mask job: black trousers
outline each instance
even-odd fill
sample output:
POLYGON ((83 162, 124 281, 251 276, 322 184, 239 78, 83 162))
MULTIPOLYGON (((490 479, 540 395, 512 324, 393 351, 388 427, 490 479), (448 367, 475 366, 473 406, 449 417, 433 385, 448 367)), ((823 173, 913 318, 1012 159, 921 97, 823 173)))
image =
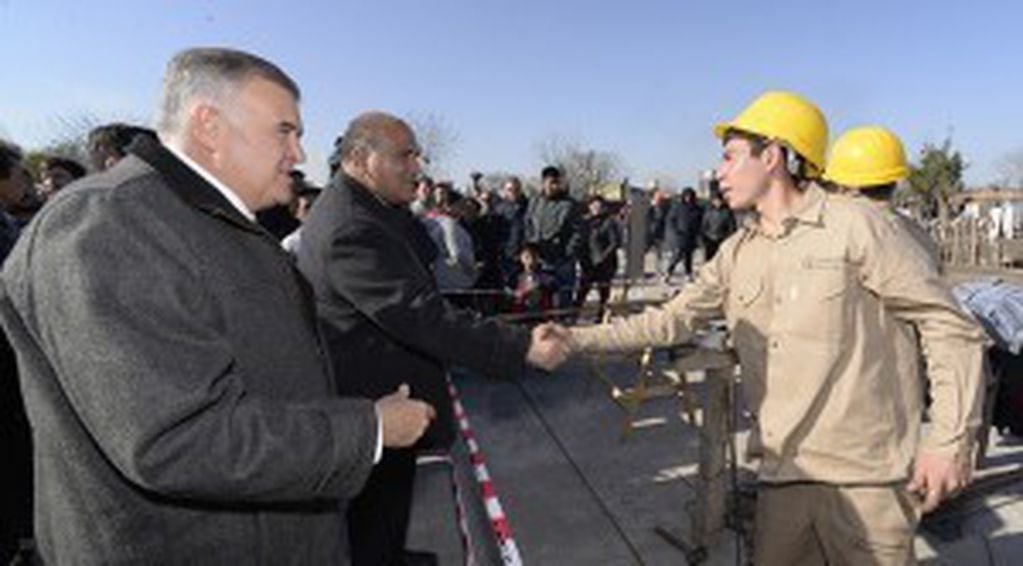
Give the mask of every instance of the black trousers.
POLYGON ((681 246, 675 249, 672 256, 666 272, 666 276, 672 276, 678 263, 682 261, 686 275, 693 275, 693 255, 696 247, 686 246, 681 246))
POLYGON ((5 479, 4 489, 0 491, 0 564, 8 564, 18 552, 20 539, 32 539, 33 523, 33 471, 30 428, 26 415, 19 385, 15 355, 4 335, 0 331, 0 447, 3 451, 5 479))
POLYGON ((709 262, 716 254, 723 240, 704 239, 704 243, 705 261, 709 262))
POLYGON ((385 449, 380 462, 375 465, 362 492, 350 502, 347 515, 349 538, 353 566, 401 566, 404 562, 405 543, 409 524, 416 467, 414 451, 410 449, 398 450, 385 449))
POLYGON ((576 308, 581 308, 585 303, 586 299, 593 287, 597 288, 599 300, 596 320, 601 320, 610 296, 611 288, 611 283, 617 270, 617 261, 613 259, 598 266, 590 266, 581 270, 581 276, 575 302, 576 308))

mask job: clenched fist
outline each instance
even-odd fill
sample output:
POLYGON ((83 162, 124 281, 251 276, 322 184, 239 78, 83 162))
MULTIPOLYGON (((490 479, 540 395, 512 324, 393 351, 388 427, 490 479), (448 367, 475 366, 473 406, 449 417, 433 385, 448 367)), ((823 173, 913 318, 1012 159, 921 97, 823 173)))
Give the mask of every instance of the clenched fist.
POLYGON ((409 398, 410 390, 408 384, 402 384, 396 392, 379 399, 376 403, 376 410, 381 421, 383 441, 383 446, 391 448, 399 448, 412 446, 423 434, 430 423, 437 416, 434 408, 429 404, 420 400, 409 398))

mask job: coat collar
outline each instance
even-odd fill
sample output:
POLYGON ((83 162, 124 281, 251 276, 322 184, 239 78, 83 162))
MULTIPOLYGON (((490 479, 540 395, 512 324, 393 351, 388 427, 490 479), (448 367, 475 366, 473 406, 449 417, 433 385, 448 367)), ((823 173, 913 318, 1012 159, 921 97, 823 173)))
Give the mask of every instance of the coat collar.
POLYGON ((438 250, 421 222, 413 216, 410 210, 405 206, 392 205, 380 198, 362 184, 350 176, 340 173, 333 182, 337 184, 336 188, 350 192, 353 203, 368 211, 378 219, 388 225, 401 238, 406 239, 411 246, 415 254, 427 269, 436 259, 438 255, 438 250))
POLYGON ((147 136, 138 136, 127 150, 155 169, 165 180, 170 189, 188 204, 250 232, 261 234, 265 232, 259 225, 249 220, 214 187, 207 182, 204 178, 171 153, 165 146, 147 136))

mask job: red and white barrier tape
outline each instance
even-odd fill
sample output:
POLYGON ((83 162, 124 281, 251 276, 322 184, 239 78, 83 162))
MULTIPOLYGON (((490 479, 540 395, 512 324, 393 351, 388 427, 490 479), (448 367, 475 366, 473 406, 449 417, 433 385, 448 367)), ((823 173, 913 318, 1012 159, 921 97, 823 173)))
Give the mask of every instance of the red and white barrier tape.
MULTIPOLYGON (((449 393, 452 398, 454 413, 461 436, 469 451, 469 457, 476 480, 480 487, 486 511, 501 554, 503 564, 507 566, 523 566, 521 556, 511 532, 509 523, 498 498, 481 452, 453 382, 449 378, 448 383, 449 393)), ((462 517, 460 522, 464 522, 464 512, 462 517)))

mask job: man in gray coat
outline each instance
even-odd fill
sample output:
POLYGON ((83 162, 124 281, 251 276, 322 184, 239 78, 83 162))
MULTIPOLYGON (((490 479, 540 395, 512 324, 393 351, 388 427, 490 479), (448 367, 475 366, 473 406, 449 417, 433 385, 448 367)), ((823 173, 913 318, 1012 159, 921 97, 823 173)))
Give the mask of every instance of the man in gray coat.
POLYGON ((0 314, 17 353, 35 450, 35 533, 42 559, 49 564, 334 564, 347 562, 343 501, 359 492, 384 446, 409 446, 418 439, 434 414, 431 406, 408 398, 408 386, 378 401, 339 398, 318 334, 309 290, 273 237, 254 222, 254 213, 289 198, 291 169, 303 159, 297 85, 275 65, 254 56, 226 49, 191 49, 176 56, 168 67, 158 125, 160 141, 142 138, 114 168, 76 183, 49 202, 19 241, 5 266, 0 314))

